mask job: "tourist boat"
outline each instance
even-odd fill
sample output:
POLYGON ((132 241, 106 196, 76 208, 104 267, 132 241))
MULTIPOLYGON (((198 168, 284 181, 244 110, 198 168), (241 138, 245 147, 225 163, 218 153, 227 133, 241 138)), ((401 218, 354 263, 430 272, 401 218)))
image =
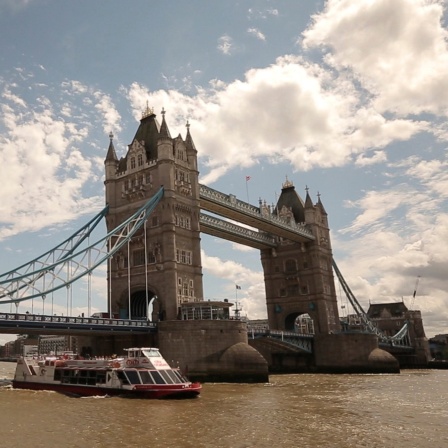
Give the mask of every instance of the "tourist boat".
POLYGON ((18 359, 14 378, 12 382, 13 388, 23 389, 55 391, 74 396, 119 396, 149 398, 187 398, 199 395, 202 384, 191 382, 176 368, 171 368, 162 356, 158 348, 131 348, 125 350, 127 356, 96 359, 86 359, 67 353, 62 356, 48 356, 40 358, 32 358, 22 357, 18 359))

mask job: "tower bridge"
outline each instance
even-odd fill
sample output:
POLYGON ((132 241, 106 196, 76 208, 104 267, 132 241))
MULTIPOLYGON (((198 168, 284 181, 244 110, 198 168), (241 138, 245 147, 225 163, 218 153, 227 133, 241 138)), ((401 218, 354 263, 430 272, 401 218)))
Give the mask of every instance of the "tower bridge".
MULTIPOLYGON (((333 272, 333 260, 328 217, 320 197, 314 204, 307 188, 305 200, 298 195, 292 182, 287 180, 283 185, 277 204, 271 208, 261 201, 257 207, 199 183, 197 151, 188 126, 185 140, 180 135, 172 139, 163 110, 160 124, 152 109, 146 109, 125 155, 119 159, 115 150, 112 133, 105 161, 105 185, 106 207, 100 215, 106 218, 107 235, 97 243, 90 244, 91 227, 87 226, 69 241, 26 265, 0 276, 0 303, 18 304, 36 297, 44 299, 48 293, 65 288, 69 291, 71 285, 82 277, 87 276, 101 263, 107 262, 108 312, 121 323, 110 323, 110 332, 119 326, 136 329, 138 325, 124 325, 120 322, 143 321, 157 323, 157 333, 152 340, 173 359, 196 370, 197 374, 217 379, 215 371, 221 372, 228 381, 231 376, 265 379, 263 367, 271 354, 260 350, 265 358, 249 346, 245 324, 239 321, 183 321, 184 307, 204 303, 200 235, 204 233, 259 249, 264 276, 267 311, 271 342, 275 345, 302 345, 299 351, 314 352, 315 360, 324 369, 344 369, 354 371, 393 371, 397 369, 396 361, 383 355, 381 362, 370 360, 369 355, 378 344, 377 334, 366 335, 360 344, 348 335, 338 336, 341 331, 333 272), (296 320, 305 313, 313 320, 315 337, 293 336, 296 320), (283 341, 274 340, 279 334, 283 335, 283 341)), ((95 324, 90 322, 77 322, 86 328, 90 325, 93 333, 95 324)), ((0 319, 0 327, 9 319, 0 319)), ((25 327, 23 322, 15 328, 25 327)))

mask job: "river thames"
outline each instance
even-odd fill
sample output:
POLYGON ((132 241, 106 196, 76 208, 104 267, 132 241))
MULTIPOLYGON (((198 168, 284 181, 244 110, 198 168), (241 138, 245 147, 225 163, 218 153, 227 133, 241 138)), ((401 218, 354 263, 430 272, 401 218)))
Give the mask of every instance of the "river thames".
MULTIPOLYGON (((138 447, 197 447, 268 448, 287 447, 332 448, 362 447, 377 448, 448 448, 448 417, 448 370, 404 370, 400 375, 272 375, 268 384, 205 384, 200 398, 188 400, 146 400, 115 398, 71 398, 54 392, 15 390, 8 386, 0 386, 0 445, 7 448, 138 447)), ((15 363, 0 363, 0 380, 12 379, 15 363)))

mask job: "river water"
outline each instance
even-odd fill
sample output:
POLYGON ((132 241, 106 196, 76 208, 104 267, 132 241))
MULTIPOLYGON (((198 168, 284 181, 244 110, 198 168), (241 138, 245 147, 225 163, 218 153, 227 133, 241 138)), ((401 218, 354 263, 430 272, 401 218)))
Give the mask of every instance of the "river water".
MULTIPOLYGON (((137 447, 164 447, 181 448, 185 447, 278 448, 282 447, 333 448, 367 447, 372 448, 448 448, 448 370, 404 370, 400 375, 271 375, 269 384, 205 384, 200 398, 189 400, 146 400, 115 398, 70 398, 54 392, 14 390, 9 386, 0 386, 0 446, 7 448, 137 447)), ((0 363, 0 379, 12 379, 15 363, 0 363)))

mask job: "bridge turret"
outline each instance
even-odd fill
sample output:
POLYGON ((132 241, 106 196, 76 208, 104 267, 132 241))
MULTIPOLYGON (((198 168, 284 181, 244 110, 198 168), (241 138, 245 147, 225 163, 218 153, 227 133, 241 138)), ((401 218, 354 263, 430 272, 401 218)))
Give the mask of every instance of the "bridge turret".
POLYGON ((197 170, 197 150, 195 146, 194 142, 190 133, 190 125, 188 121, 186 125, 187 129, 187 133, 185 141, 185 143, 187 154, 188 160, 192 166, 193 169, 197 170))
POLYGON ((106 190, 106 203, 110 203, 110 199, 109 194, 115 194, 115 183, 111 180, 115 179, 118 169, 119 163, 114 146, 113 141, 114 134, 111 131, 109 135, 110 141, 109 146, 104 164, 105 164, 105 184, 111 184, 106 190))
POLYGON ((313 205, 307 187, 305 203, 295 191, 293 183, 288 180, 282 186, 282 191, 274 212, 279 216, 289 220, 294 219, 296 223, 304 223, 316 238, 302 243, 284 240, 274 251, 262 250, 262 261, 265 278, 269 325, 271 329, 294 331, 297 325, 296 321, 299 316, 308 314, 313 320, 316 333, 321 333, 325 334, 339 330, 339 322, 334 282, 331 265, 332 256, 326 212, 321 204, 313 205))

